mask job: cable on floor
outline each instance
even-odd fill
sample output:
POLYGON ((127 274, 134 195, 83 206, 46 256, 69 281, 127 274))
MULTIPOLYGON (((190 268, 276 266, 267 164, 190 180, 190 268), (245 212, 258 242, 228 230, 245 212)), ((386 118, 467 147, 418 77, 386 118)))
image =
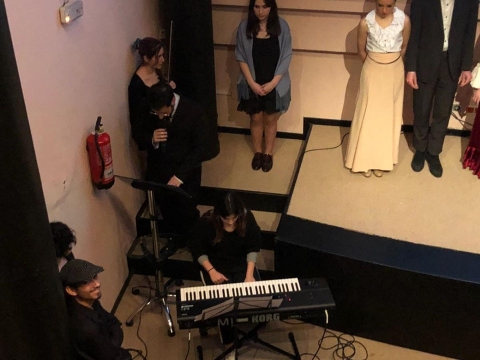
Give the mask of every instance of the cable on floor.
POLYGON ((191 331, 189 328, 188 339, 188 345, 187 352, 185 358, 185 360, 187 360, 190 350, 191 340, 191 331))
MULTIPOLYGON (((339 335, 337 335, 325 327, 322 327, 324 330, 321 337, 318 341, 318 346, 315 353, 309 353, 307 352, 300 354, 302 359, 317 360, 321 360, 318 354, 320 350, 325 350, 327 351, 332 350, 332 357, 329 359, 338 360, 368 360, 368 352, 365 346, 352 335, 343 333, 339 335), (336 344, 329 347, 324 346, 323 342, 328 339, 336 339, 336 344), (364 357, 354 357, 362 354, 364 352, 364 357)), ((281 322, 291 325, 303 325, 307 323, 300 320, 295 322, 282 320, 281 322)))
POLYGON ((454 113, 456 112, 452 112, 451 115, 459 122, 464 126, 467 125, 473 127, 473 124, 470 123, 464 120, 463 120, 454 113))
POLYGON ((131 359, 137 359, 135 358, 139 357, 144 360, 147 360, 147 358, 143 355, 141 350, 130 348, 125 350, 127 350, 127 351, 136 353, 136 355, 131 359))
POLYGON ((343 144, 345 137, 350 134, 348 131, 347 133, 343 135, 341 140, 340 144, 337 145, 333 147, 323 148, 317 148, 304 151, 304 153, 302 154, 302 158, 304 154, 309 152, 318 151, 327 150, 331 150, 335 149, 339 147, 343 144))
MULTIPOLYGON (((147 285, 141 285, 135 286, 132 288, 137 290, 140 289, 149 289, 150 293, 155 290, 155 285, 152 285, 153 281, 150 280, 147 275, 142 275, 144 276, 146 281, 149 284, 147 285)), ((135 293, 133 294, 137 295, 139 294, 135 293)), ((151 295, 150 296, 151 298, 151 295)))
POLYGON ((355 339, 354 335, 344 334, 337 335, 324 327, 324 331, 321 338, 318 342, 318 347, 316 352, 311 359, 320 359, 317 355, 320 349, 328 351, 332 349, 333 360, 368 360, 368 352, 366 348, 362 343, 355 339), (336 339, 336 344, 329 347, 323 346, 323 342, 328 339, 336 339), (363 355, 364 352, 364 357, 354 357, 357 355, 363 355))
MULTIPOLYGON (((127 349, 128 351, 132 351, 137 353, 133 359, 135 359, 140 356, 141 359, 146 360, 147 360, 148 354, 148 348, 146 343, 141 337, 139 333, 142 318, 142 314, 145 307, 140 311, 139 316, 138 323, 136 333, 137 338, 141 341, 144 346, 145 350, 145 355, 142 354, 144 353, 140 350, 134 349, 127 349)), ((152 294, 153 288, 149 279, 147 275, 145 275, 145 278, 149 285, 147 286, 138 286, 141 288, 149 288, 149 295, 148 299, 151 300, 152 298, 152 294)))

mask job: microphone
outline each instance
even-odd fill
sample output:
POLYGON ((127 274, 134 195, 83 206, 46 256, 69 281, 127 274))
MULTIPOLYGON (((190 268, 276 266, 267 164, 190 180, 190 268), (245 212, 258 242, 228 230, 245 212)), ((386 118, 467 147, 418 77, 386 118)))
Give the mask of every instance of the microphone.
MULTIPOLYGON (((167 128, 170 122, 170 118, 169 116, 165 116, 161 119, 159 119, 158 125, 158 129, 162 129, 167 130, 167 128)), ((163 141, 161 142, 160 143, 160 149, 162 153, 166 153, 166 151, 167 141, 163 141)))

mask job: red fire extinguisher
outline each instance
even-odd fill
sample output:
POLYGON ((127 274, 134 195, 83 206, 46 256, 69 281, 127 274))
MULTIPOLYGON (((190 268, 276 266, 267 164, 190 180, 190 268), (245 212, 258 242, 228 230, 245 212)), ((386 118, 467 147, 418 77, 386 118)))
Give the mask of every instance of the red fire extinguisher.
POLYGON ((91 178, 93 183, 97 189, 108 189, 113 186, 115 180, 114 176, 112 156, 110 140, 110 136, 103 130, 100 115, 97 119, 95 127, 95 131, 90 134, 87 139, 87 148, 91 173, 91 178))

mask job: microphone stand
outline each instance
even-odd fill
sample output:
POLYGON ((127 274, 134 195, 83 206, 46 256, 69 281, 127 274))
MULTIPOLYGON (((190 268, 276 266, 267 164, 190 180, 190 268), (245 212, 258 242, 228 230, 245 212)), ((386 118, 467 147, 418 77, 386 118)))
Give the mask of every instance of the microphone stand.
POLYGON ((156 211, 154 191, 166 191, 178 193, 180 196, 191 197, 187 192, 180 188, 151 181, 146 181, 117 175, 115 176, 125 180, 131 181, 131 187, 146 191, 147 195, 149 215, 153 245, 153 257, 144 246, 142 250, 146 251, 150 254, 144 254, 150 257, 154 267, 155 287, 155 292, 153 297, 146 300, 138 309, 134 311, 126 321, 126 326, 132 326, 134 317, 146 307, 153 303, 158 303, 161 307, 166 317, 168 328, 168 335, 172 337, 175 335, 175 331, 169 307, 166 302, 168 294, 168 288, 176 279, 170 279, 164 284, 163 275, 159 268, 161 264, 166 258, 160 259, 160 254, 158 246, 159 237, 158 226, 158 220, 156 211))

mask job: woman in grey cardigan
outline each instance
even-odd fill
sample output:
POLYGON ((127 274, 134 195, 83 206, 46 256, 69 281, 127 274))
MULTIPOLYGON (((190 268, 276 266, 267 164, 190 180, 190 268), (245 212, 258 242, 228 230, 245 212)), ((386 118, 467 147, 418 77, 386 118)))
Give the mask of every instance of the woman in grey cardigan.
POLYGON ((244 111, 251 116, 250 127, 255 154, 252 161, 252 169, 258 171, 261 167, 264 172, 270 171, 273 165, 273 152, 277 130, 277 122, 281 114, 287 111, 291 100, 290 89, 291 85, 288 70, 292 55, 292 47, 290 30, 286 21, 278 16, 276 0, 250 0, 248 18, 242 21, 237 30, 235 55, 240 66, 241 72, 237 86, 239 104, 238 111, 244 111), (263 134, 265 134, 265 145, 263 148, 263 134))

